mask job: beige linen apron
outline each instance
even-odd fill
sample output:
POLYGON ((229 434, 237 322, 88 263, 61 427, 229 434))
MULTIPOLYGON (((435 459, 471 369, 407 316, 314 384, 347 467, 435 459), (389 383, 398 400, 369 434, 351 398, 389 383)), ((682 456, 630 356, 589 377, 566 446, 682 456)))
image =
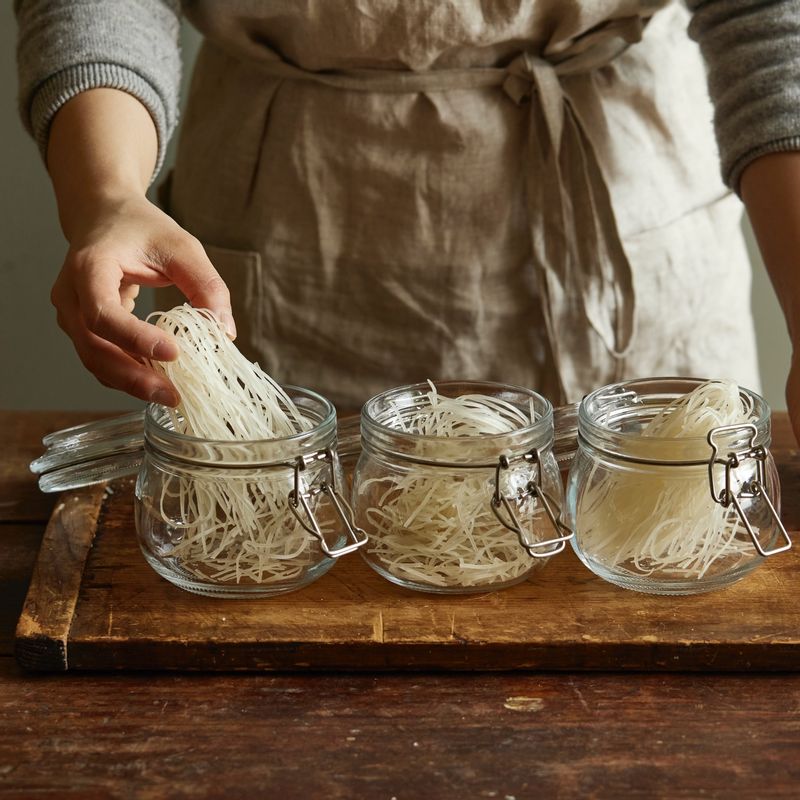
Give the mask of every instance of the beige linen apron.
POLYGON ((687 12, 674 3, 617 0, 357 0, 196 2, 185 3, 186 14, 207 37, 197 61, 170 192, 170 213, 201 240, 232 291, 240 347, 281 381, 316 388, 342 406, 355 407, 372 394, 400 383, 449 378, 500 380, 535 387, 558 403, 619 378, 662 374, 725 375, 757 389, 758 382, 749 305, 749 268, 739 229, 739 206, 720 183, 701 58, 686 34, 687 12))

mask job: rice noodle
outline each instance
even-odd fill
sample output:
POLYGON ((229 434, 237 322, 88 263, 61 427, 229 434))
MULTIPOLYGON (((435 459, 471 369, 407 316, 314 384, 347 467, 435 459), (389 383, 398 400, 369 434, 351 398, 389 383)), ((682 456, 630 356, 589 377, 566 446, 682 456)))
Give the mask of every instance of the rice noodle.
MULTIPOLYGON (((610 468, 598 460, 590 471, 578 500, 576 519, 577 542, 584 556, 616 571, 627 571, 634 575, 698 580, 710 574, 734 568, 739 561, 753 557, 753 546, 732 505, 726 508, 711 499, 706 466, 646 466, 637 464, 631 468, 610 468)), ((731 381, 708 381, 666 406, 640 430, 641 446, 653 447, 646 439, 686 439, 683 451, 687 460, 697 460, 698 443, 713 427, 751 422, 755 414, 750 398, 740 393, 738 386, 731 381)), ((734 491, 753 475, 753 467, 743 466, 734 473, 734 491)), ((670 449, 670 458, 677 460, 681 449, 670 449)))
MULTIPOLYGON (((367 554, 382 570, 404 581, 441 588, 477 587, 506 583, 523 577, 535 564, 513 533, 499 523, 490 506, 495 476, 493 469, 485 470, 411 464, 380 470, 376 478, 367 470, 359 484, 356 505, 361 510, 360 520, 369 534, 367 554)), ((394 429, 423 437, 458 438, 510 433, 529 426, 535 421, 532 402, 528 415, 507 401, 486 395, 467 394, 452 398, 441 395, 429 380, 430 389, 413 408, 396 408, 385 424, 394 429)), ((512 497, 530 480, 530 465, 524 464, 503 472, 500 491, 512 497)), ((515 512, 524 528, 532 531, 534 517, 540 512, 531 497, 515 502, 515 512)), ((436 445, 436 459, 449 460, 446 440, 436 445)))
MULTIPOLYGON (((287 495, 292 486, 292 470, 285 467, 241 471, 197 469, 164 476, 158 513, 167 530, 167 539, 172 543, 165 555, 196 578, 217 583, 275 584, 294 581, 321 559, 318 545, 289 510, 287 495)), ((168 410, 174 431, 204 440, 241 441, 271 440, 310 430, 314 425, 270 376, 240 353, 211 312, 184 305, 165 312, 152 314, 147 319, 176 338, 180 350, 177 361, 150 363, 153 368, 169 377, 182 397, 177 410, 168 410)), ((241 462, 248 463, 248 448, 241 447, 241 462)), ((225 450, 235 454, 235 447, 225 450)))

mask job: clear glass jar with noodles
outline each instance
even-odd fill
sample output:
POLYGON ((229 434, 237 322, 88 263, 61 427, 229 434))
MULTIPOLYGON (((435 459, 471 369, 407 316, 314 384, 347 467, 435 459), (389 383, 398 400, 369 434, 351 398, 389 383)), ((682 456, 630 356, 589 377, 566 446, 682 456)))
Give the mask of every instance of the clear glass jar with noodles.
POLYGON ((357 549, 366 542, 365 534, 353 525, 349 508, 342 494, 344 479, 336 448, 336 412, 330 401, 308 390, 287 388, 290 398, 314 427, 287 437, 258 441, 209 441, 174 432, 166 408, 148 405, 144 427, 144 457, 135 488, 136 527, 144 558, 163 577, 186 590, 202 594, 235 597, 267 596, 301 588, 327 572, 339 557, 357 549))
POLYGON ((571 534, 560 520, 563 488, 553 451, 553 413, 549 401, 531 390, 494 383, 452 381, 429 384, 405 386, 382 393, 366 403, 361 416, 361 454, 354 474, 352 504, 357 524, 368 533, 368 545, 361 551, 368 564, 386 579, 401 586, 422 591, 454 594, 480 592, 508 587, 527 578, 532 571, 563 550, 571 534), (431 434, 430 419, 451 399, 465 400, 482 433, 453 435, 431 434))
POLYGON ((586 396, 580 406, 578 451, 570 470, 567 489, 567 521, 574 532, 573 549, 588 568, 607 581, 629 589, 655 594, 686 595, 724 587, 744 577, 767 557, 788 549, 791 543, 780 518, 780 485, 770 449, 770 408, 759 395, 728 382, 681 378, 650 378, 606 386, 586 396), (675 435, 682 425, 685 433, 675 435))

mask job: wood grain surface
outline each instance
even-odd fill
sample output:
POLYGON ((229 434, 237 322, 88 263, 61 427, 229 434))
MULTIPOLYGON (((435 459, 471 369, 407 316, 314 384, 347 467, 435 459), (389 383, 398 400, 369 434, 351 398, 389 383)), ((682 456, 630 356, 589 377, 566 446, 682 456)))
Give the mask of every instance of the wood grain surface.
POLYGON ((13 784, 21 797, 51 797, 66 800, 119 797, 156 798, 234 797, 238 798, 428 800, 455 798, 726 798, 795 797, 800 781, 800 676, 525 675, 521 674, 425 675, 158 675, 21 677, 7 668, 0 676, 0 788, 13 784))
MULTIPOLYGON (((15 799, 83 800, 189 798, 379 799, 552 798, 797 798, 800 780, 800 675, 643 674, 637 673, 318 674, 72 673, 49 675, 21 673, 9 653, 16 619, 49 511, 42 502, 39 516, 25 524, 10 522, 0 506, 0 760, 0 797, 15 799)), ((63 427, 62 417, 44 412, 0 415, 0 458, 23 462, 19 450, 38 455, 38 445, 27 436, 63 427)), ((11 497, 8 481, 34 495, 33 475, 0 470, 0 497, 11 497)), ((98 415, 73 415, 72 425, 98 415)))

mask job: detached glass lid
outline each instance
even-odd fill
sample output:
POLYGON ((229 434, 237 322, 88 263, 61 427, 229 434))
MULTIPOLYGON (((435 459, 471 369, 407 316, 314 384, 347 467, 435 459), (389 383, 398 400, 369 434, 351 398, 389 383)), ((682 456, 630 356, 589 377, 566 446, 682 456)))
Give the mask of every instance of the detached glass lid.
POLYGON ((30 468, 33 473, 39 475, 39 488, 44 492, 58 492, 75 489, 139 473, 144 455, 144 410, 117 417, 86 423, 49 434, 42 439, 45 453, 31 463, 30 468))

